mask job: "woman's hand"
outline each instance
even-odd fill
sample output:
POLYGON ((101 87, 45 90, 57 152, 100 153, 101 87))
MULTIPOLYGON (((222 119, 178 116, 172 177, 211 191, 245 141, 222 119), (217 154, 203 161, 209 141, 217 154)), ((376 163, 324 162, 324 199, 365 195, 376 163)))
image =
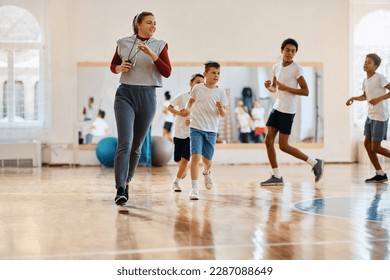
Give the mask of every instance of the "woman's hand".
POLYGON ((122 61, 121 65, 118 65, 116 69, 116 70, 118 73, 121 72, 128 72, 133 66, 130 62, 126 61, 122 61))
POLYGON ((145 54, 150 56, 153 60, 154 61, 155 61, 159 58, 158 57, 147 45, 147 44, 142 43, 138 43, 137 48, 141 51, 145 53, 145 54))

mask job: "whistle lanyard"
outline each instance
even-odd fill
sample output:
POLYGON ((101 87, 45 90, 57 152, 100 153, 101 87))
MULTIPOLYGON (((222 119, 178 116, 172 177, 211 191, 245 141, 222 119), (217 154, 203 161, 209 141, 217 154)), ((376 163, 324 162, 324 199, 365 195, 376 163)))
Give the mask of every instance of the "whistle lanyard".
MULTIPOLYGON (((129 53, 127 61, 131 63, 134 67, 135 66, 137 59, 138 51, 139 53, 140 49, 137 50, 134 55, 130 57, 131 54, 134 48, 138 41, 138 38, 136 38, 133 44, 129 53), (134 62, 131 61, 134 59, 134 62)), ((147 43, 149 39, 148 39, 143 42, 144 45, 147 45, 147 43)))

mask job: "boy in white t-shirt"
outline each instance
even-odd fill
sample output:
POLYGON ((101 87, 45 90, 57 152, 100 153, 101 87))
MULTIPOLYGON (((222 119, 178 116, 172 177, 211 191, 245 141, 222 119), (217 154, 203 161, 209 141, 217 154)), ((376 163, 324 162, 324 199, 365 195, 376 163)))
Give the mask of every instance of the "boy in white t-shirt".
MULTIPOLYGON (((189 119, 183 115, 181 111, 175 109, 175 107, 179 108, 184 108, 188 101, 190 97, 190 92, 189 92, 178 95, 174 98, 168 106, 167 110, 176 116, 174 130, 173 134, 174 134, 173 140, 174 144, 174 161, 178 163, 179 165, 178 171, 175 179, 173 183, 172 188, 175 192, 181 192, 179 181, 186 176, 186 173, 190 159, 190 144, 189 119)), ((204 82, 204 76, 201 74, 193 74, 190 80, 190 90, 196 85, 204 82)))
POLYGON ((265 81, 265 87, 272 93, 276 93, 276 99, 272 111, 266 124, 267 128, 267 132, 265 141, 267 149, 268 158, 274 174, 267 180, 260 183, 261 186, 266 186, 283 185, 283 179, 278 167, 274 145, 276 135, 279 133, 279 146, 282 151, 310 164, 315 176, 315 182, 319 181, 323 174, 324 161, 319 159, 312 159, 293 146, 290 146, 288 141, 290 135, 294 117, 296 112, 296 96, 308 96, 309 92, 307 84, 303 76, 303 70, 298 64, 293 61, 294 56, 298 50, 298 44, 294 39, 288 38, 282 42, 281 48, 282 56, 282 62, 275 64, 272 69, 273 75, 273 81, 269 80, 265 81))
POLYGON ((190 94, 190 98, 186 106, 182 111, 185 116, 189 115, 191 110, 190 123, 191 163, 191 176, 192 184, 190 194, 190 200, 199 200, 198 175, 200 158, 202 159, 204 170, 202 172, 205 178, 205 186, 208 190, 212 189, 213 185, 210 169, 212 164, 212 159, 217 138, 219 122, 219 118, 225 116, 226 112, 225 108, 228 103, 225 91, 217 86, 220 75, 220 66, 218 62, 209 61, 204 64, 205 68, 204 74, 205 82, 194 86, 190 94))
POLYGON ((364 145, 370 160, 376 171, 376 175, 364 181, 367 183, 382 183, 388 181, 387 174, 383 171, 378 159, 377 153, 390 158, 390 150, 387 149, 381 146, 381 140, 387 140, 387 135, 389 115, 388 101, 386 100, 390 98, 390 92, 386 93, 386 89, 390 91, 390 85, 385 76, 375 72, 380 65, 381 59, 377 54, 371 53, 366 55, 366 57, 363 68, 367 75, 363 82, 362 91, 363 89, 363 94, 359 96, 349 98, 346 103, 347 106, 351 105, 354 100, 359 101, 367 100, 368 104, 368 115, 365 122, 364 131, 365 138, 364 145))

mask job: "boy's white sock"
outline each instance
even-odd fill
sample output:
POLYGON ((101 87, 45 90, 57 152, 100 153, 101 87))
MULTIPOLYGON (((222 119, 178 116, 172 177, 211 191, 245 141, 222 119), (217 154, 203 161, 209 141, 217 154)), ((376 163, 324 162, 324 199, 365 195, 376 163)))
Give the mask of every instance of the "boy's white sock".
POLYGON ((278 178, 279 179, 282 177, 280 172, 279 168, 275 168, 271 169, 273 170, 274 177, 278 178))
POLYGON ((376 173, 379 175, 384 176, 385 174, 385 173, 382 169, 380 170, 376 170, 376 173))
POLYGON ((198 187, 198 180, 191 180, 191 184, 193 189, 197 189, 198 187))
POLYGON ((181 178, 176 178, 174 181, 174 183, 179 183, 180 179, 181 178))
POLYGON ((306 162, 312 166, 313 168, 316 164, 317 162, 318 161, 309 157, 306 162))

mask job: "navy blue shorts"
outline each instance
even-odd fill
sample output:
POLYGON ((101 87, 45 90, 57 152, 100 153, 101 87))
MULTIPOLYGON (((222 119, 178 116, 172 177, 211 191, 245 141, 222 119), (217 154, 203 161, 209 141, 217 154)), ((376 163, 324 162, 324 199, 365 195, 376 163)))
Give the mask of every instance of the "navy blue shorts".
POLYGON ((273 109, 265 126, 269 126, 278 129, 280 133, 290 135, 295 115, 295 114, 284 113, 277 110, 273 109))
POLYGON ((387 140, 388 120, 384 121, 382 121, 372 120, 367 117, 364 127, 364 135, 367 136, 371 136, 372 141, 376 142, 380 142, 383 140, 387 140))
POLYGON ((169 122, 165 122, 163 126, 164 129, 170 132, 171 132, 171 130, 173 123, 169 122))
POLYGON ((190 138, 188 137, 184 139, 174 137, 173 139, 174 145, 174 161, 177 162, 181 160, 181 158, 184 158, 189 161, 190 159, 190 138))

